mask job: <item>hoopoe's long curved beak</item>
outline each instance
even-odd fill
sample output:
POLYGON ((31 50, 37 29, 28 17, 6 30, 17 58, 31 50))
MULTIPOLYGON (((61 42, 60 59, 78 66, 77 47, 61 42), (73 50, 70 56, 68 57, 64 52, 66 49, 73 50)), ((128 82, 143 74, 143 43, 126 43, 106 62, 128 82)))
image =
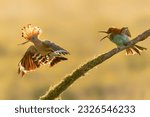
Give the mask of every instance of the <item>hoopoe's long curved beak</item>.
MULTIPOLYGON (((108 32, 106 31, 97 31, 100 33, 104 33, 108 34, 108 32)), ((106 38, 108 38, 108 35, 99 40, 101 41, 105 39, 106 38)))
POLYGON ((29 42, 30 41, 26 41, 24 42, 17 45, 23 45, 29 42))

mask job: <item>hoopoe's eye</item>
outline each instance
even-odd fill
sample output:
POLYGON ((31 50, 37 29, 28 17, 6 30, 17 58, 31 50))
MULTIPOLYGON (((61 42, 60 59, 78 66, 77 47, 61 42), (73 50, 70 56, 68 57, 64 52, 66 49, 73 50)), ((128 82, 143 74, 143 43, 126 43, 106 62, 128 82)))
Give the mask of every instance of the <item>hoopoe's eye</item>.
POLYGON ((35 40, 35 37, 33 35, 32 40, 35 40))

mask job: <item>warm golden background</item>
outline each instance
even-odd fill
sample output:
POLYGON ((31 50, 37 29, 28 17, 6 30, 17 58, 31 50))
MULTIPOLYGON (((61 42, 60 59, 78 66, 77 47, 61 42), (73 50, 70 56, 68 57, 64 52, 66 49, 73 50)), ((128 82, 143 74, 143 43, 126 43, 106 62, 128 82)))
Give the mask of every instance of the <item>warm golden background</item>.
MULTIPOLYGON (((64 78, 65 75, 70 73, 71 71, 95 56, 99 54, 107 52, 116 46, 107 39, 101 42, 99 40, 105 35, 101 34, 98 34, 97 31, 102 30, 107 30, 111 26, 119 27, 128 26, 132 34, 133 38, 144 31, 150 28, 150 0, 40 0, 0 0, 0 99, 37 99, 47 91, 48 87, 54 85, 64 78), (45 66, 32 73, 28 74, 23 78, 17 75, 17 64, 31 43, 29 43, 23 46, 16 45, 24 41, 21 37, 21 28, 25 25, 30 23, 36 25, 42 28, 43 32, 40 39, 48 39, 67 49, 72 54, 68 56, 69 60, 58 64, 52 68, 45 66)), ((125 52, 121 52, 91 71, 73 84, 70 88, 65 91, 62 97, 64 99, 150 99, 150 49, 149 47, 150 39, 148 39, 138 44, 148 48, 148 51, 143 52, 141 56, 136 55, 134 56, 125 56, 125 52)))

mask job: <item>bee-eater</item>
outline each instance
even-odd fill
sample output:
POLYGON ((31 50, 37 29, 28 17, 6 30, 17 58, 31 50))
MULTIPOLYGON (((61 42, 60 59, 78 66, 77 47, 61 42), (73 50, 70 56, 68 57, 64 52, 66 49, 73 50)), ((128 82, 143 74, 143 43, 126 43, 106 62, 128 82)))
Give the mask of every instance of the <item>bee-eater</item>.
POLYGON ((33 26, 30 24, 28 25, 22 29, 22 37, 28 41, 25 42, 20 44, 22 45, 28 42, 32 42, 33 44, 28 48, 23 57, 20 61, 18 65, 18 74, 22 74, 23 77, 25 73, 30 72, 38 68, 42 65, 46 65, 52 66, 61 61, 66 60, 68 59, 62 56, 70 53, 66 50, 48 40, 42 41, 39 38, 40 33, 41 35, 41 29, 39 27, 33 26))
MULTIPOLYGON (((118 28, 114 28, 110 27, 107 31, 98 31, 101 33, 105 33, 108 35, 104 37, 100 40, 102 40, 106 38, 106 37, 110 39, 110 41, 112 41, 114 43, 119 47, 120 46, 126 46, 127 44, 128 41, 129 43, 129 37, 131 37, 130 31, 129 31, 128 27, 124 27, 120 29, 118 28)), ((126 51, 126 55, 132 55, 136 54, 136 53, 140 55, 140 52, 144 50, 147 50, 147 48, 139 46, 140 45, 135 45, 130 48, 127 48, 126 51)))

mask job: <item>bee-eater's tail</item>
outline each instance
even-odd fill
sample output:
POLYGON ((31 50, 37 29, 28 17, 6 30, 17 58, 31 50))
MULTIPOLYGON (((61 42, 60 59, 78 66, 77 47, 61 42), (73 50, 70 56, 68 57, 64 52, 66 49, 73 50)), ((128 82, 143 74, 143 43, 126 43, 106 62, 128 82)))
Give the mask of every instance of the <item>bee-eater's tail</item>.
POLYGON ((133 46, 133 47, 126 49, 126 55, 132 55, 137 54, 141 55, 141 53, 143 50, 147 50, 147 48, 136 45, 133 46))

